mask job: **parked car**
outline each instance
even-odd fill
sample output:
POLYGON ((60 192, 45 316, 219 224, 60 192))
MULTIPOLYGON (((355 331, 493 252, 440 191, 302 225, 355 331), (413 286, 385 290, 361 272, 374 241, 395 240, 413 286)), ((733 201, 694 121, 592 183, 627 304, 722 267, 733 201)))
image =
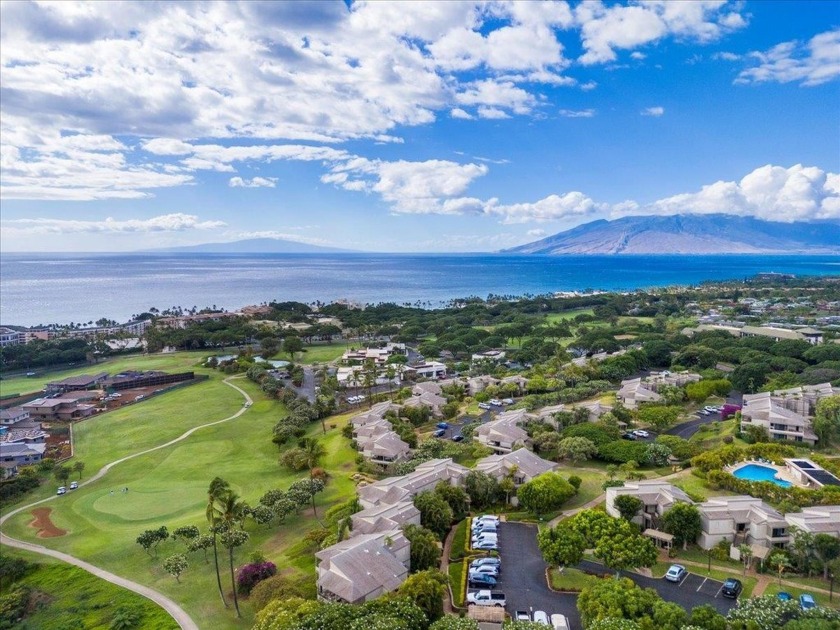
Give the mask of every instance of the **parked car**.
POLYGON ((491 408, 491 406, 489 404, 482 402, 477 404, 480 409, 486 410, 490 410, 491 408))
POLYGON ((516 621, 531 621, 530 612, 523 610, 517 610, 514 614, 513 619, 516 621))
POLYGON ((460 434, 459 434, 452 436, 451 440, 454 442, 460 442, 464 440, 464 436, 460 434))
POLYGON ((470 564, 470 569, 471 569, 483 566, 490 566, 501 567, 501 562, 500 558, 494 557, 486 557, 473 560, 470 564))
POLYGON ((497 524, 500 522, 500 518, 495 515, 485 514, 474 518, 472 522, 479 521, 489 521, 497 524))
POLYGON ((436 427, 439 429, 448 429, 449 427, 448 423, 444 422, 440 422, 436 424, 436 427))
POLYGON ((480 591, 469 593, 467 596, 468 605, 490 606, 505 607, 506 605, 506 598, 503 592, 495 592, 488 590, 480 590, 480 591))
POLYGON ((498 541, 498 538, 496 533, 482 533, 473 535, 471 541, 474 547, 478 544, 484 542, 492 542, 497 545, 498 541))
POLYGON ((480 573, 490 575, 494 577, 498 576, 499 572, 499 567, 496 565, 485 564, 480 566, 474 567, 470 566, 469 573, 471 575, 480 573))
POLYGON ((57 495, 62 495, 66 493, 66 487, 62 486, 57 489, 57 495))
POLYGON ((506 398, 501 401, 504 405, 509 405, 514 404, 514 400, 511 398, 506 398))
POLYGON ((790 601, 793 599, 791 595, 789 593, 785 592, 780 592, 777 594, 777 598, 781 601, 786 602, 786 601, 790 601))
POLYGON ((434 437, 439 438, 444 436, 446 431, 445 429, 437 429, 433 434, 434 437))
POLYGON ((688 574, 684 566, 677 564, 673 564, 668 570, 665 575, 665 579, 671 582, 675 582, 679 583, 688 574))
POLYGON ((799 600, 800 606, 802 610, 806 610, 813 609, 817 607, 816 601, 812 595, 808 593, 804 593, 799 596, 799 600))
POLYGON ((708 412, 710 413, 714 413, 718 411, 718 410, 716 407, 712 406, 705 406, 703 409, 708 412))
POLYGON ((70 490, 74 490, 78 488, 78 483, 77 481, 73 481, 72 483, 71 481, 69 488, 70 490))
POLYGON ((486 587, 492 588, 496 586, 497 580, 495 576, 481 573, 475 573, 477 574, 470 573, 468 577, 468 584, 470 588, 488 588, 486 587))
POLYGON ((554 630, 569 630, 569 626, 567 618, 564 615, 557 613, 551 615, 551 623, 554 630))
POLYGON ((727 578, 725 581, 721 590, 721 594, 725 597, 734 599, 737 598, 743 589, 741 581, 734 578, 727 578))
POLYGON ((638 438, 631 432, 626 432, 621 435, 622 439, 634 441, 638 438))
POLYGON ((471 546, 476 550, 491 551, 498 551, 498 542, 494 540, 484 540, 475 543, 471 546))
POLYGON ((533 622, 544 625, 550 627, 550 623, 548 615, 545 611, 539 610, 534 612, 533 618, 533 622))
POLYGON ((632 432, 636 437, 645 438, 651 437, 648 431, 637 429, 632 432))
POLYGON ((479 522, 478 524, 474 524, 472 528, 472 532, 473 536, 477 536, 478 534, 486 532, 493 533, 497 533, 498 529, 495 523, 487 522, 479 522))
POLYGON ((492 399, 488 401, 491 406, 502 406, 502 401, 497 399, 492 399))

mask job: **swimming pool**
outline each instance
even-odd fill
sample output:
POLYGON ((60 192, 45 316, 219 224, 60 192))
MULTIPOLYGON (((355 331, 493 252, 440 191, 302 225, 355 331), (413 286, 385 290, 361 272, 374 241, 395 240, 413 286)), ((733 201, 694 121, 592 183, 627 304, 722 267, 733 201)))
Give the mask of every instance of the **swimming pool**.
POLYGON ((739 468, 732 473, 735 477, 750 481, 768 481, 776 484, 782 487, 790 487, 792 483, 775 478, 778 471, 769 467, 756 464, 748 464, 739 468))

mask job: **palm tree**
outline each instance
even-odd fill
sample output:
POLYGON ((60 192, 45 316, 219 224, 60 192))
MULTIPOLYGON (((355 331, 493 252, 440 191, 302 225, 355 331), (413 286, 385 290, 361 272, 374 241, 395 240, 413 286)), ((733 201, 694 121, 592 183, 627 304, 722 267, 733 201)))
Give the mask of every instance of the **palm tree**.
POLYGON ((738 548, 740 553, 743 564, 745 577, 747 569, 748 568, 752 559, 752 547, 747 544, 741 544, 738 548))
POLYGON ((206 510, 206 517, 212 533, 214 558, 218 587, 221 598, 226 608, 228 606, 224 595, 220 577, 218 558, 217 536, 221 523, 221 515, 218 509, 217 503, 230 489, 228 483, 219 477, 217 477, 212 480, 208 489, 208 500, 206 510))
POLYGON ((327 453, 326 448, 317 440, 313 438, 307 440, 303 446, 303 450, 305 454, 306 462, 311 476, 313 469, 317 466, 319 461, 327 453))
POLYGON ((231 528, 223 532, 221 536, 221 543, 229 550, 229 561, 231 581, 234 601, 237 617, 241 618, 241 614, 238 605, 237 587, 235 582, 234 563, 233 552, 234 548, 244 545, 249 540, 249 534, 244 531, 231 528))
POLYGON ((393 364, 389 364, 386 369, 385 375, 388 380, 388 389, 389 397, 393 402, 393 397, 392 393, 393 389, 393 381, 396 375, 396 369, 393 364))

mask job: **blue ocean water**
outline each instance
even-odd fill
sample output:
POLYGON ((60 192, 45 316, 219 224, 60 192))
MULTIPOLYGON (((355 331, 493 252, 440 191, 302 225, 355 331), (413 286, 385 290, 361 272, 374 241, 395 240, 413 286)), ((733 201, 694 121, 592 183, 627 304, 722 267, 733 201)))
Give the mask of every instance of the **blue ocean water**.
POLYGON ((840 275, 840 256, 768 256, 764 255, 696 256, 673 255, 599 256, 520 256, 477 254, 189 254, 146 255, 68 254, 5 254, 0 257, 0 324, 30 325, 94 321, 102 317, 123 321, 154 306, 161 309, 172 306, 233 308, 272 300, 323 301, 346 299, 362 303, 390 302, 437 306, 453 298, 470 296, 544 294, 559 291, 591 289, 617 290, 695 284, 704 280, 741 279, 766 271, 803 275, 840 275))

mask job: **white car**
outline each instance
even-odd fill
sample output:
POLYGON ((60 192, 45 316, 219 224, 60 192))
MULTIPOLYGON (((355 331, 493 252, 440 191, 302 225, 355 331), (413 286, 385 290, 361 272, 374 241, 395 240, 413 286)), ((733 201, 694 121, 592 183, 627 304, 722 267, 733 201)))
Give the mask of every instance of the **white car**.
POLYGON ((69 489, 72 490, 78 489, 78 482, 76 481, 74 481, 70 483, 69 489))
POLYGON ((473 520, 474 524, 477 521, 488 521, 498 525, 500 521, 499 516, 486 514, 474 518, 473 520))
POLYGON ((677 564, 672 564, 664 576, 667 581, 678 583, 682 581, 687 574, 686 568, 684 566, 677 564))
POLYGON ((490 410, 492 408, 491 407, 488 403, 484 403, 482 402, 477 404, 480 409, 486 410, 490 410))
POLYGON ((564 615, 557 613, 551 615, 551 625, 553 626, 553 630, 569 630, 569 626, 567 618, 564 615))
POLYGON ((493 540, 484 540, 473 544, 473 548, 477 550, 492 551, 498 551, 498 542, 493 540))
POLYGON ((469 575, 480 574, 486 574, 490 575, 494 577, 498 576, 499 572, 498 566, 487 564, 474 567, 471 566, 469 570, 469 575))
POLYGON ((635 436, 643 438, 648 438, 650 435, 648 431, 637 429, 632 432, 635 436))
POLYGON ((57 491, 57 495, 61 495, 66 494, 67 490, 66 491, 66 487, 62 486, 60 487, 59 487, 57 491))
POLYGON ((502 406, 502 402, 500 400, 496 399, 492 399, 488 401, 490 405, 495 406, 502 406))
POLYGON ((551 626, 548 615, 546 612, 539 610, 534 612, 533 617, 533 622, 544 625, 548 627, 551 626))
POLYGON ((510 405, 514 403, 514 400, 510 398, 506 398, 501 401, 504 405, 510 405))

